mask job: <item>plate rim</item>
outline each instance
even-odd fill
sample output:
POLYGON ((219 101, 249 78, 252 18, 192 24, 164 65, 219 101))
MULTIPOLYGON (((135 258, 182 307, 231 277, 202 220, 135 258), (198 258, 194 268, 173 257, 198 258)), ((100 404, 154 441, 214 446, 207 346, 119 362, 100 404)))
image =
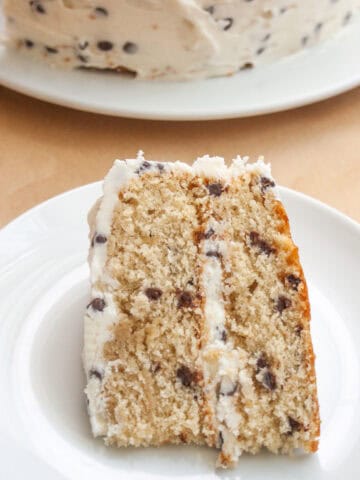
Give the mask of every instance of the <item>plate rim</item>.
POLYGON ((208 113, 192 113, 160 114, 145 112, 139 113, 132 110, 120 109, 115 109, 103 107, 92 107, 83 101, 74 101, 45 94, 38 90, 34 90, 29 87, 6 80, 2 77, 0 71, 0 85, 31 98, 45 102, 50 105, 54 105, 82 112, 125 118, 143 120, 166 121, 213 121, 255 117, 275 113, 284 112, 318 103, 352 90, 360 86, 360 74, 335 86, 330 86, 321 92, 314 92, 310 95, 304 95, 290 101, 285 99, 273 106, 269 105, 265 107, 255 107, 244 110, 240 113, 236 110, 224 112, 224 111, 208 113))
POLYGON ((3 78, 0 71, 0 85, 31 98, 45 102, 50 105, 54 105, 82 112, 125 118, 143 120, 166 121, 212 121, 254 117, 287 111, 321 102, 352 90, 360 86, 360 73, 347 81, 341 82, 334 86, 329 86, 320 93, 315 91, 310 95, 304 95, 290 101, 285 99, 273 106, 251 108, 244 110, 240 113, 235 110, 226 112, 222 111, 209 113, 183 113, 169 114, 144 112, 140 113, 132 110, 120 109, 115 109, 103 107, 92 107, 83 101, 73 101, 45 94, 38 90, 9 81, 3 78))

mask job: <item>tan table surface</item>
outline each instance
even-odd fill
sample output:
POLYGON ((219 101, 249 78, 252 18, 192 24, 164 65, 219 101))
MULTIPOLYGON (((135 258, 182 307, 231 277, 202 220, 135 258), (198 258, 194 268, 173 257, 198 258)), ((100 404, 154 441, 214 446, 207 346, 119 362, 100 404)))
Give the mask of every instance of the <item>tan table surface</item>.
POLYGON ((223 156, 228 161, 238 153, 255 157, 262 154, 272 163, 274 176, 279 183, 313 196, 335 207, 360 222, 360 88, 326 101, 291 111, 253 118, 207 122, 158 122, 130 120, 85 113, 52 105, 23 96, 0 87, 0 227, 27 209, 48 198, 61 192, 102 178, 116 158, 133 157, 139 149, 144 150, 148 159, 192 161, 195 157, 206 153, 223 156))

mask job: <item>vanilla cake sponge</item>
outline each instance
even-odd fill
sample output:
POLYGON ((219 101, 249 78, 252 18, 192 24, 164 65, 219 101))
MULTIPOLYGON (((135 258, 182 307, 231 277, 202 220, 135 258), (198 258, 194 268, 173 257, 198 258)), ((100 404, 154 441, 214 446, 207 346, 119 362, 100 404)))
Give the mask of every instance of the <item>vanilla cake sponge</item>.
POLYGON ((278 197, 269 167, 260 160, 252 165, 239 157, 228 168, 221 158, 202 157, 191 166, 179 162, 163 163, 146 161, 140 153, 137 159, 116 162, 104 181, 104 194, 90 214, 91 244, 90 250, 91 298, 85 314, 85 340, 83 356, 87 380, 86 392, 93 435, 103 437, 106 444, 122 447, 193 443, 219 449, 218 466, 233 466, 242 452, 256 453, 263 447, 275 453, 288 453, 297 447, 309 452, 317 451, 319 432, 319 415, 313 352, 310 331, 310 313, 307 289, 296 247, 291 238, 286 212, 278 197))

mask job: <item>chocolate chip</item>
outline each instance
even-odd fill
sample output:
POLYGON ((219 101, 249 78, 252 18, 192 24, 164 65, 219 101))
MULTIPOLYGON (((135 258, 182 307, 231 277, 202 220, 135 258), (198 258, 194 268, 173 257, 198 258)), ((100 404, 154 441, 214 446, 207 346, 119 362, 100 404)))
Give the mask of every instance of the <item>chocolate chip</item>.
POLYGON ((46 12, 45 7, 44 9, 43 5, 39 4, 38 3, 35 7, 36 12, 41 14, 45 14, 46 12))
POLYGON ((191 293, 187 291, 183 291, 178 297, 178 302, 177 307, 180 308, 188 308, 193 306, 193 299, 191 293))
POLYGON ((281 7, 280 10, 280 14, 283 14, 288 10, 287 7, 281 7))
POLYGON ((57 49, 53 47, 45 46, 46 51, 51 54, 57 54, 58 52, 58 50, 57 49))
POLYGON ((290 299, 282 295, 280 296, 279 296, 276 303, 276 307, 277 311, 281 314, 284 310, 290 307, 292 303, 290 299))
POLYGON ((234 22, 233 18, 229 17, 227 17, 223 19, 222 18, 223 26, 224 24, 223 29, 225 31, 229 30, 232 26, 234 22))
POLYGON ((103 375, 100 371, 95 368, 92 368, 89 372, 89 378, 90 378, 94 377, 101 381, 103 379, 103 375))
POLYGON ((216 385, 215 390, 216 399, 218 400, 220 396, 221 383, 219 381, 216 385))
POLYGON ((183 386, 188 387, 192 386, 190 385, 195 381, 195 377, 194 373, 186 366, 184 365, 180 367, 179 367, 176 372, 176 376, 178 377, 181 382, 183 386))
POLYGON ((255 232, 256 231, 251 231, 249 235, 251 245, 256 246, 257 246, 259 241, 260 241, 260 237, 259 233, 255 232))
POLYGON ((156 374, 161 368, 161 366, 159 362, 156 362, 151 365, 150 371, 154 374, 156 374))
POLYGON ((218 448, 221 449, 224 443, 224 440, 222 432, 220 430, 218 437, 218 448))
POLYGON ((277 252, 275 248, 269 245, 265 240, 261 239, 259 233, 253 231, 249 233, 250 242, 251 246, 256 246, 260 251, 260 252, 265 254, 268 256, 272 253, 273 253, 277 252))
POLYGON ((93 310, 98 311, 103 311, 106 305, 104 299, 100 298, 94 298, 87 306, 87 308, 91 307, 93 310))
POLYGON ((133 54, 137 53, 138 49, 138 45, 132 42, 126 42, 123 46, 122 48, 125 53, 129 54, 133 54))
POLYGON ((302 430, 303 426, 302 424, 293 418, 289 416, 288 417, 288 424, 289 422, 290 432, 288 433, 292 434, 294 432, 302 430))
POLYGON ((28 39, 26 39, 25 38, 24 43, 27 48, 33 48, 34 46, 34 42, 28 39))
POLYGON ((97 48, 102 51, 109 51, 113 49, 113 43, 110 42, 110 41, 102 40, 104 41, 99 41, 97 44, 97 48))
POLYGON ((89 42, 87 41, 83 41, 85 42, 81 42, 78 44, 78 48, 81 50, 84 50, 85 49, 89 46, 89 42))
POLYGON ((237 381, 233 386, 233 388, 232 389, 227 391, 224 395, 227 396, 233 396, 236 392, 238 388, 239 384, 237 381))
POLYGON ((137 174, 139 174, 146 170, 150 169, 151 165, 150 162, 146 161, 143 161, 140 166, 135 172, 137 174))
POLYGON ((45 14, 46 12, 46 11, 43 5, 39 4, 37 4, 36 7, 36 11, 41 14, 45 14))
POLYGON ((261 177, 260 180, 261 188, 261 192, 264 193, 266 189, 275 187, 275 182, 272 180, 266 177, 261 177))
POLYGON ((271 35, 270 33, 269 33, 265 35, 262 40, 264 42, 266 42, 270 39, 271 35))
POLYGON ((223 187, 221 183, 215 183, 207 185, 207 188, 210 194, 210 195, 218 197, 222 194, 223 191, 223 187))
POLYGON ((259 48, 256 50, 256 54, 259 55, 260 55, 267 49, 263 46, 259 48))
POLYGON ((206 256, 209 257, 222 258, 222 254, 218 251, 214 250, 211 250, 206 252, 206 256))
POLYGON ((165 168, 163 164, 161 163, 157 163, 157 167, 160 172, 162 172, 164 169, 165 168))
POLYGON ((293 290, 297 291, 298 289, 299 284, 301 283, 301 279, 298 277, 292 274, 290 274, 286 276, 287 283, 288 282, 293 290))
POLYGON ((323 26, 323 23, 320 22, 316 24, 314 29, 315 33, 319 33, 321 30, 323 26))
POLYGON ((44 7, 40 1, 38 0, 32 0, 28 3, 30 3, 30 6, 32 9, 34 11, 41 14, 46 14, 46 11, 44 7))
POLYGON ((102 16, 108 16, 108 12, 107 9, 106 9, 102 7, 95 7, 95 9, 94 10, 97 15, 102 16))
POLYGON ((241 71, 244 70, 252 69, 254 66, 254 64, 250 62, 247 62, 243 64, 240 68, 241 71))
POLYGON ((264 374, 263 375, 262 382, 264 387, 269 390, 272 391, 276 389, 276 378, 274 374, 269 370, 265 370, 264 374))
POLYGON ((107 241, 107 237, 105 235, 101 234, 95 233, 93 237, 91 243, 91 245, 93 248, 95 243, 102 244, 106 243, 107 241))
POLYGON ((107 242, 107 237, 104 235, 100 234, 96 234, 94 238, 94 242, 96 243, 103 244, 107 242))
POLYGON ((203 9, 211 15, 213 15, 215 11, 215 6, 211 5, 212 6, 209 6, 203 9))
POLYGON ((225 343, 227 340, 227 334, 226 330, 222 330, 221 336, 221 340, 225 343))
POLYGON ((257 287, 258 287, 258 283, 255 279, 248 288, 251 294, 253 294, 257 287))
POLYGON ((303 327, 304 328, 302 324, 298 324, 295 328, 294 330, 296 334, 296 335, 300 336, 302 331, 303 331, 303 327))
POLYGON ((87 63, 88 61, 88 57, 84 56, 85 55, 78 54, 77 56, 78 60, 79 60, 83 63, 87 63))
POLYGON ((309 38, 308 36, 303 36, 301 40, 301 42, 302 46, 306 46, 308 42, 309 38))
POLYGON ((210 228, 209 230, 204 233, 204 238, 207 239, 211 238, 211 236, 213 236, 215 232, 213 228, 210 228))
POLYGON ((343 25, 344 25, 348 24, 352 17, 352 12, 348 11, 350 12, 347 12, 343 19, 343 25))
POLYGON ((148 288, 146 288, 145 293, 149 300, 158 300, 162 295, 162 290, 158 288, 154 288, 150 287, 148 288))
POLYGON ((264 368, 267 368, 269 365, 267 360, 266 359, 265 354, 261 354, 259 358, 257 359, 256 363, 257 371, 259 371, 264 368))

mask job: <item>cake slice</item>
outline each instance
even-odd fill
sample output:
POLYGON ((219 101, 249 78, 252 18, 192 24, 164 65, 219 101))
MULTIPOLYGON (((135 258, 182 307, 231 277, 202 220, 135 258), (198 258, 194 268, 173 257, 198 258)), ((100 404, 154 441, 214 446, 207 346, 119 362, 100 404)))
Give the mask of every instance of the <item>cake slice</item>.
POLYGON ((296 247, 291 238, 286 212, 278 197, 269 167, 260 160, 252 165, 239 157, 228 168, 221 158, 200 157, 191 167, 180 162, 166 163, 146 161, 141 152, 136 159, 115 162, 104 183, 104 194, 90 214, 91 236, 90 260, 91 280, 91 298, 85 314, 84 364, 87 377, 86 393, 93 435, 104 437, 105 444, 119 447, 193 443, 219 449, 218 466, 233 466, 242 452, 256 453, 264 447, 275 453, 288 453, 297 447, 309 452, 317 451, 319 432, 319 415, 313 352, 310 331, 310 313, 307 289, 296 247))

